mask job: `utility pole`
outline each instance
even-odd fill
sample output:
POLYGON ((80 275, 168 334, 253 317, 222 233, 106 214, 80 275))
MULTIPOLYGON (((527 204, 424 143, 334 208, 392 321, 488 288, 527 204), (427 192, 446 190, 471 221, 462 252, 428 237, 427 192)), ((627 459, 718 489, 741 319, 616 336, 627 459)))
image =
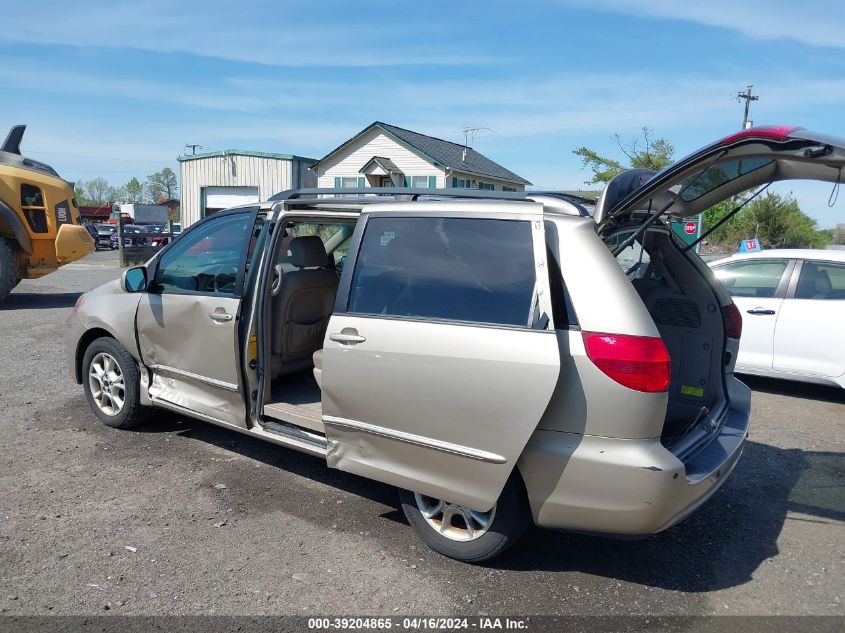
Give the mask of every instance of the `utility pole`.
POLYGON ((203 149, 203 146, 202 146, 198 144, 186 144, 185 147, 186 149, 190 148, 191 150, 191 155, 195 155, 196 149, 203 149))
POLYGON ((751 126, 748 124, 754 122, 749 122, 749 113, 750 101, 759 101, 759 96, 752 96, 752 91, 753 85, 748 85, 745 92, 738 92, 736 98, 738 103, 741 100, 745 100, 744 111, 744 115, 742 129, 746 129, 751 126))

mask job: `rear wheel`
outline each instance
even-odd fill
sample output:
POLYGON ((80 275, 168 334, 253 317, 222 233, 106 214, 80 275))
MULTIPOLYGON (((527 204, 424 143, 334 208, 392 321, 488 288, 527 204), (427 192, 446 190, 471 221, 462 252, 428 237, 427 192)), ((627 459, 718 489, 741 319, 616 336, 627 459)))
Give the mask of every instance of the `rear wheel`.
POLYGON ((19 280, 17 274, 17 262, 13 248, 7 239, 0 237, 0 301, 4 300, 14 287, 18 284, 19 280))
POLYGON ((524 487, 518 473, 513 473, 509 479, 495 505, 487 512, 480 512, 440 499, 433 498, 406 490, 400 490, 401 504, 406 517, 419 536, 429 547, 446 556, 466 562, 477 563, 494 558, 518 541, 530 523, 530 513, 524 487))
POLYGON ((138 425, 145 418, 146 412, 140 403, 140 374, 135 361, 125 348, 112 338, 104 337, 95 340, 90 344, 85 353, 82 366, 83 385, 88 402, 96 416, 107 426, 120 429, 128 429, 138 425))

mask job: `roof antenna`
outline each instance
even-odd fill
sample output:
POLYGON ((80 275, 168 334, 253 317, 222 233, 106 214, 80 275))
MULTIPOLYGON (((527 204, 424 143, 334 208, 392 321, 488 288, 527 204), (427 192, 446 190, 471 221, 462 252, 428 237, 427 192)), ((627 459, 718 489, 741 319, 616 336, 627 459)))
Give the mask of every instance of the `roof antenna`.
POLYGON ((476 134, 481 131, 494 131, 490 128, 486 127, 464 127, 461 131, 465 138, 465 141, 462 154, 462 161, 466 162, 467 150, 474 141, 476 134))

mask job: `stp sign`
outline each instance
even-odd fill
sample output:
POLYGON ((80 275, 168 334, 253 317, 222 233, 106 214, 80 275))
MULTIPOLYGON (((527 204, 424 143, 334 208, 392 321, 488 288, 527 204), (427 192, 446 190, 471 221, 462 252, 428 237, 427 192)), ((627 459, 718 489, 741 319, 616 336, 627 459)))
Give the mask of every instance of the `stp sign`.
POLYGON ((685 223, 684 227, 684 232, 688 235, 694 235, 697 231, 697 223, 692 221, 685 223))

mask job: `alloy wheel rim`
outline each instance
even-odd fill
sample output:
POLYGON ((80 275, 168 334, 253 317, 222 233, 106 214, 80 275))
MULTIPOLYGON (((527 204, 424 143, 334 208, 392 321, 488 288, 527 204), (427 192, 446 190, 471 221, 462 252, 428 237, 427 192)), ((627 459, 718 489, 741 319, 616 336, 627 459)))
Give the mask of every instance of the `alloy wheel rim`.
POLYGON ((125 401, 125 388, 124 377, 116 360, 108 353, 100 352, 91 360, 89 371, 89 386, 94 402, 103 413, 110 416, 116 416, 122 411, 125 401))
POLYGON ((495 518, 496 504, 488 512, 480 512, 457 504, 415 493, 415 501, 420 512, 428 525, 438 533, 451 540, 461 542, 466 542, 475 540, 487 533, 495 518))

